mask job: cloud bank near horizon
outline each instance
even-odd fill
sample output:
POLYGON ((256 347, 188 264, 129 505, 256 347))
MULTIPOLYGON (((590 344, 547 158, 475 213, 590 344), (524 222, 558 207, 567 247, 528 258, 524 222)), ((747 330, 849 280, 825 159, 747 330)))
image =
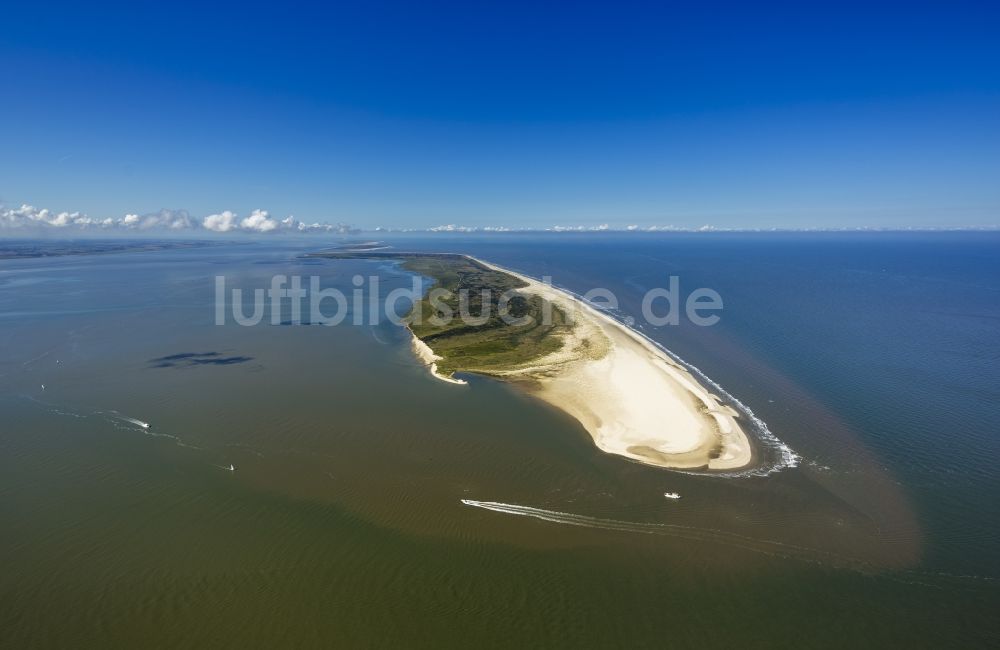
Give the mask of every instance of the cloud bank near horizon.
POLYGON ((595 225, 556 225, 548 227, 525 229, 527 228, 512 228, 504 226, 467 226, 452 224, 440 225, 426 229, 427 232, 440 233, 512 232, 526 232, 539 231, 560 233, 565 232, 635 232, 639 231, 648 232, 710 232, 720 230, 724 230, 708 224, 698 227, 681 227, 672 225, 660 226, 662 225, 642 226, 634 224, 613 227, 606 223, 595 225))
POLYGON ((474 225, 446 224, 421 228, 377 227, 373 229, 363 229, 341 223, 334 224, 318 222, 308 223, 291 216, 280 219, 271 216, 267 210, 255 209, 245 218, 233 211, 227 210, 200 218, 192 216, 188 211, 167 209, 145 214, 127 214, 122 217, 93 218, 82 212, 55 212, 26 204, 10 209, 0 203, 0 235, 41 235, 47 232, 62 232, 68 234, 90 234, 111 233, 140 235, 175 234, 299 234, 322 233, 328 234, 391 233, 454 233, 458 234, 536 232, 570 233, 577 232, 643 232, 647 233, 692 232, 765 232, 784 231, 833 232, 854 231, 952 231, 956 230, 999 231, 1000 225, 959 225, 943 227, 916 227, 862 226, 795 228, 765 227, 721 227, 709 224, 697 226, 619 224, 575 225, 562 224, 549 226, 525 227, 497 225, 474 225))
POLYGON ((258 209, 252 211, 250 215, 242 218, 236 213, 228 210, 199 219, 182 210, 163 209, 158 212, 143 214, 127 214, 122 217, 94 218, 80 212, 54 212, 48 209, 40 209, 28 204, 24 204, 17 208, 6 208, 0 205, 0 231, 22 231, 69 230, 85 232, 184 232, 231 233, 350 233, 356 230, 346 224, 308 223, 290 216, 280 220, 270 216, 269 211, 258 209))

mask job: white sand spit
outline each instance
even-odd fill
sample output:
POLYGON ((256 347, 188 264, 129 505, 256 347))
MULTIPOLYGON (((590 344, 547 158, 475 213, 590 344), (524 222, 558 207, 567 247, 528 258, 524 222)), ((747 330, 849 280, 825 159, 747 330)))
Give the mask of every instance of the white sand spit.
POLYGON ((574 323, 570 334, 565 335, 562 349, 527 366, 498 374, 515 379, 519 376, 532 379, 537 396, 578 419, 600 449, 651 465, 673 468, 707 468, 711 470, 728 470, 746 467, 753 459, 751 442, 737 420, 738 412, 722 403, 691 374, 662 350, 634 331, 567 292, 503 268, 477 260, 486 266, 517 277, 529 285, 518 291, 541 296, 568 314, 574 323))

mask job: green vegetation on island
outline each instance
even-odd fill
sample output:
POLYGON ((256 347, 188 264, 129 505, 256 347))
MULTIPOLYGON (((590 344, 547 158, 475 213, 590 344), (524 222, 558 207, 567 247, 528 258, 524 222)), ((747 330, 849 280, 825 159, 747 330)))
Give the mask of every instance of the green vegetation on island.
POLYGON ((485 374, 499 374, 525 367, 562 347, 562 336, 569 328, 565 313, 536 295, 523 294, 516 291, 528 285, 517 277, 490 268, 467 256, 455 254, 432 254, 346 250, 313 254, 331 258, 386 258, 401 261, 402 268, 432 279, 435 283, 413 307, 406 320, 413 334, 429 346, 441 358, 437 363, 438 371, 446 375, 456 372, 473 372, 485 374))
POLYGON ((164 250, 205 247, 215 245, 215 242, 179 240, 175 241, 122 240, 54 240, 23 239, 25 240, 8 240, 0 242, 0 259, 8 259, 97 255, 133 252, 152 252, 164 250))

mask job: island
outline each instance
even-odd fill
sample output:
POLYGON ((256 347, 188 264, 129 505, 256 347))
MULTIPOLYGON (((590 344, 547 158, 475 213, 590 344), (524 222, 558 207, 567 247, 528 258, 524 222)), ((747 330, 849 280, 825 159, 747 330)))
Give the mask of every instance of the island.
POLYGON ((405 269, 435 281, 405 319, 412 337, 413 350, 436 378, 455 383, 466 383, 454 374, 471 373, 508 381, 577 419, 600 450, 653 466, 692 470, 721 471, 748 468, 754 461, 753 448, 735 409, 725 404, 668 353, 634 330, 569 293, 548 284, 466 255, 443 253, 409 253, 365 248, 313 253, 314 257, 339 258, 394 259, 405 269))
POLYGON ((65 240, 11 239, 0 242, 0 260, 32 258, 111 254, 115 253, 146 252, 187 248, 197 248, 218 245, 214 242, 191 240, 154 241, 144 240, 84 240, 65 240))

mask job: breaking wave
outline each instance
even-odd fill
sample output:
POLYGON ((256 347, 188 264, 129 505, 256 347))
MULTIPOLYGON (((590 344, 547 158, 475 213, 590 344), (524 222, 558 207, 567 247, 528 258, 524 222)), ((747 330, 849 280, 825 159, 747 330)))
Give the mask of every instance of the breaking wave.
MULTIPOLYGON (((727 403, 732 405, 738 412, 744 416, 756 440, 770 451, 767 461, 753 468, 728 472, 696 472, 677 469, 670 469, 682 473, 729 478, 752 477, 763 477, 799 465, 801 457, 775 435, 763 421, 749 407, 727 391, 697 367, 682 358, 629 323, 635 319, 618 311, 599 308, 583 298, 583 296, 565 287, 550 283, 552 287, 574 298, 603 315, 607 316, 623 327, 647 341, 698 378, 704 384, 710 387, 727 403)), ((539 282, 538 278, 516 271, 512 271, 539 282)))

